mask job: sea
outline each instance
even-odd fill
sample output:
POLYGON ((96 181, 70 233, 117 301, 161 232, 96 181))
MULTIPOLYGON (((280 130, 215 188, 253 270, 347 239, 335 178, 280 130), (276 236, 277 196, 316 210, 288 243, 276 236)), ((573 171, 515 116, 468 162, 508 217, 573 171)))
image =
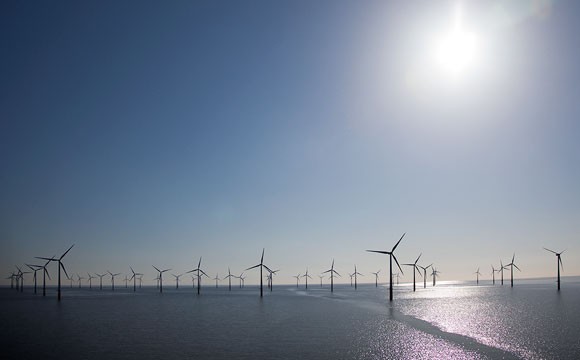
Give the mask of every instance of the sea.
POLYGON ((580 359, 580 277, 567 277, 562 279, 562 290, 557 292, 555 279, 517 280, 513 288, 506 282, 503 286, 486 281, 475 282, 438 282, 436 286, 418 284, 415 293, 411 284, 395 285, 393 302, 388 302, 388 284, 359 284, 356 290, 348 284, 336 285, 332 294, 328 284, 311 283, 306 290, 304 285, 275 285, 271 291, 265 288, 261 299, 257 285, 235 286, 202 286, 200 295, 190 286, 164 285, 163 294, 155 287, 144 287, 134 292, 132 287, 117 286, 114 292, 108 287, 63 288, 62 302, 56 302, 56 288, 49 288, 46 298, 34 293, 32 287, 25 287, 23 294, 5 287, 0 290, 0 359, 580 359))

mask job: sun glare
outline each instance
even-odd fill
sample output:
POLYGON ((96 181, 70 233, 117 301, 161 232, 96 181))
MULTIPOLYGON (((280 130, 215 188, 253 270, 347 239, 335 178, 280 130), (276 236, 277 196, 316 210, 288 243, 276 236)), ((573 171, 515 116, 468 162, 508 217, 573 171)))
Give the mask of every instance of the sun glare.
POLYGON ((476 62, 478 57, 478 47, 477 38, 474 33, 464 30, 461 10, 458 6, 456 10, 454 22, 452 29, 444 35, 437 39, 435 54, 436 60, 439 66, 452 75, 457 76, 463 73, 473 66, 476 62))

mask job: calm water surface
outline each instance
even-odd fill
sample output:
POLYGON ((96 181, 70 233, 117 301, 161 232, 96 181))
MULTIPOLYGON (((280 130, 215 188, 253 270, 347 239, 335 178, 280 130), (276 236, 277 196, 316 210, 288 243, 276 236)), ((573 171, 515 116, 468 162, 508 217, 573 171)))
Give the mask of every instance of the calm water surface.
POLYGON ((402 285, 396 288, 395 301, 388 305, 386 286, 363 285, 356 291, 350 286, 337 286, 332 295, 327 287, 312 286, 307 290, 293 286, 277 286, 260 300, 258 288, 247 285, 244 289, 234 288, 229 293, 226 287, 206 287, 198 297, 191 288, 167 289, 160 295, 155 288, 144 288, 136 293, 124 288, 115 290, 65 289, 62 303, 56 302, 54 289, 44 298, 32 294, 28 287, 23 294, 4 288, 0 290, 0 317, 3 358, 18 359, 34 358, 53 359, 181 359, 185 358, 206 359, 458 359, 580 359, 580 278, 567 278, 563 283, 563 290, 558 294, 552 281, 521 281, 514 287, 486 284, 446 283, 413 292, 411 287, 402 285))

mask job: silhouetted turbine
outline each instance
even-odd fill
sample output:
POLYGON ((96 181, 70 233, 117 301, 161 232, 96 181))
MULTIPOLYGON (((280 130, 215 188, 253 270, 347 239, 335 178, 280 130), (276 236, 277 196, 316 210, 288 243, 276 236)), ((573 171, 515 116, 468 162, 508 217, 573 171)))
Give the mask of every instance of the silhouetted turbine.
POLYGON ((200 257, 198 264, 198 267, 195 269, 188 271, 188 273, 196 272, 197 280, 197 293, 199 296, 200 292, 201 278, 202 275, 207 277, 208 279, 209 277, 200 267, 202 258, 200 257))
POLYGON ((497 273, 501 273, 501 283, 502 287, 504 285, 504 281, 503 270, 507 268, 502 264, 501 258, 500 260, 500 267, 497 271, 499 272, 497 273))
POLYGON ((124 279, 125 285, 126 290, 128 287, 128 283, 130 279, 129 278, 127 274, 126 274, 124 279))
POLYGON ((160 293, 162 293, 162 288, 163 290, 162 283, 162 273, 172 270, 170 269, 161 270, 156 267, 152 265, 158 272, 158 281, 159 285, 160 293))
POLYGON ((184 274, 180 274, 178 275, 172 274, 172 277, 173 275, 176 281, 176 291, 179 287, 179 278, 184 274))
POLYGON ((333 292, 333 279, 335 274, 339 276, 340 278, 340 274, 336 271, 334 269, 334 259, 333 259, 331 267, 329 270, 323 272, 322 274, 326 273, 330 273, 331 285, 331 292, 333 292))
POLYGON ((264 248, 262 254, 261 258, 260 263, 251 267, 247 268, 245 271, 259 267, 260 269, 260 297, 263 297, 263 268, 265 268, 269 271, 271 271, 267 266, 263 264, 263 261, 265 249, 264 248))
POLYGON ((301 276, 305 278, 305 289, 308 289, 308 278, 312 279, 313 278, 309 275, 308 271, 308 267, 304 275, 301 276))
POLYGON ((493 265, 491 265, 492 271, 492 284, 495 285, 495 274, 496 270, 493 265))
POLYGON ((17 265, 17 268, 19 272, 18 274, 20 279, 20 292, 23 292, 23 285, 24 281, 23 276, 25 274, 31 273, 29 272, 23 272, 17 265))
POLYGON ((322 289, 323 285, 323 281, 324 277, 323 275, 318 275, 320 279, 320 286, 322 289))
POLYGON ((78 273, 77 276, 79 285, 78 283, 79 290, 81 287, 81 285, 82 279, 86 279, 84 277, 80 277, 78 273))
POLYGON ((476 283, 478 286, 479 282, 479 277, 481 274, 479 270, 481 269, 479 267, 476 272, 473 274, 476 274, 476 283))
POLYGON ((358 272, 357 269, 356 264, 354 267, 354 274, 353 272, 354 277, 355 291, 357 288, 357 275, 364 276, 364 275, 358 272))
POLYGON ((423 268, 424 287, 425 288, 426 288, 426 284, 427 272, 426 274, 427 269, 433 265, 434 264, 431 264, 425 267, 419 265, 417 266, 421 268, 422 270, 423 268))
MULTIPOLYGON (((232 277, 236 277, 235 276, 231 274, 230 268, 228 266, 228 275, 224 277, 224 281, 226 279, 228 279, 228 290, 231 291, 231 281, 232 277)), ((240 289, 241 287, 241 278, 240 280, 240 289)), ((239 276, 241 277, 241 276, 243 273, 239 276)))
POLYGON ((513 287, 513 269, 515 266, 517 270, 520 271, 521 271, 518 266, 514 263, 515 258, 515 254, 514 252, 511 263, 506 265, 506 266, 510 266, 511 271, 510 272, 511 276, 510 277, 511 283, 511 287, 513 287))
POLYGON ((431 275, 433 279, 433 286, 437 285, 436 284, 436 279, 439 275, 440 272, 433 267, 432 266, 432 271, 431 275))
POLYGON ((41 270, 43 266, 39 265, 34 265, 24 264, 28 267, 33 271, 34 289, 34 294, 37 294, 37 271, 41 270))
POLYGON ((95 278, 97 278, 91 275, 91 274, 87 272, 89 283, 89 288, 92 289, 92 279, 95 278))
POLYGON ((95 275, 97 275, 100 279, 100 283, 99 287, 101 291, 102 289, 102 281, 103 277, 107 274, 101 274, 95 273, 95 275))
POLYGON ((558 292, 560 289, 560 268, 561 266, 563 271, 563 264, 561 258, 561 254, 566 251, 566 250, 559 252, 559 253, 552 250, 548 249, 544 247, 545 250, 551 252, 556 255, 557 259, 557 286, 558 292))
POLYGON ((413 291, 416 291, 416 272, 419 272, 420 276, 421 276, 417 263, 420 258, 422 254, 421 253, 414 263, 407 263, 402 265, 404 265, 413 267, 413 291))
POLYGON ((300 273, 297 275, 292 277, 295 277, 297 281, 296 285, 298 289, 299 284, 299 280, 301 275, 300 273))
POLYGON ((56 259, 53 256, 52 258, 38 257, 36 258, 43 259, 49 261, 54 261, 58 262, 58 289, 57 296, 59 302, 61 299, 61 267, 68 279, 68 275, 64 266, 62 262, 62 260, 66 255, 72 248, 75 245, 73 244, 62 254, 60 258, 56 259))
POLYGON ((373 272, 371 273, 375 275, 375 286, 378 287, 378 276, 381 270, 376 271, 378 272, 373 272))
POLYGON ((395 284, 399 285, 399 279, 400 275, 397 271, 397 273, 393 275, 393 276, 397 278, 397 283, 395 284))
POLYGON ((116 273, 114 274, 109 271, 106 272, 109 273, 111 275, 111 279, 112 291, 114 291, 114 280, 115 276, 121 275, 119 274, 121 273, 116 273))
POLYGON ((393 299, 393 279, 392 262, 393 258, 394 258, 397 265, 402 273, 404 273, 403 272, 395 256, 394 257, 394 252, 397 247, 402 240, 406 233, 404 233, 401 237, 400 239, 391 250, 390 252, 388 251, 366 250, 369 252, 373 252, 378 253, 385 254, 389 255, 389 261, 390 279, 389 296, 389 300, 392 301, 393 299))
MULTIPOLYGON (((132 278, 131 276, 130 280, 133 280, 134 286, 134 292, 136 292, 136 284, 137 276, 140 275, 144 275, 140 273, 137 273, 133 270, 131 266, 130 265, 130 269, 132 273, 132 278)), ((141 285, 140 286, 141 288, 141 285)))
POLYGON ((273 290, 273 276, 277 274, 276 273, 280 271, 279 269, 275 270, 266 269, 269 271, 269 286, 271 293, 273 290))
POLYGON ((220 279, 219 280, 219 275, 220 274, 216 273, 216 277, 214 279, 216 282, 216 290, 218 287, 218 282, 220 279))

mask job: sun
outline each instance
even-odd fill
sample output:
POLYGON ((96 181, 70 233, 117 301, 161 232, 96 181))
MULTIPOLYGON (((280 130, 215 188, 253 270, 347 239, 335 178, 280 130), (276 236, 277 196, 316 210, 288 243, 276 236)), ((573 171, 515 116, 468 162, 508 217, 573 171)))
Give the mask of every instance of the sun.
POLYGON ((454 23, 451 30, 436 39, 435 54, 436 62, 444 71, 454 76, 459 76, 475 66, 479 57, 479 49, 477 36, 473 33, 464 29, 461 9, 457 7, 455 15, 454 23))

